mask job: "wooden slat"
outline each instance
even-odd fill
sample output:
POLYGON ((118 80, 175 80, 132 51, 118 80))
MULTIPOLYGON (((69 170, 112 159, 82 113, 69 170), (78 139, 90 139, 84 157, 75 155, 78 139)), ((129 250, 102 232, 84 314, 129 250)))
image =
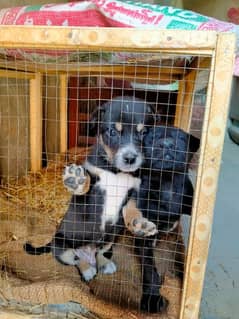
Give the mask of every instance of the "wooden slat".
MULTIPOLYGON (((0 60, 0 67, 4 69, 15 70, 26 72, 40 72, 50 74, 54 74, 62 72, 71 74, 80 73, 78 74, 84 73, 89 74, 92 72, 100 74, 103 73, 108 73, 112 72, 116 73, 137 74, 137 73, 142 74, 156 75, 160 73, 161 74, 168 74, 181 75, 185 73, 184 67, 176 66, 169 67, 164 65, 164 60, 161 61, 159 56, 158 65, 150 65, 150 60, 143 62, 144 66, 131 63, 131 65, 119 64, 105 64, 71 62, 53 64, 55 63, 35 63, 27 61, 14 61, 0 60)), ((172 56, 172 64, 173 62, 173 58, 178 58, 172 56)), ((169 64, 170 63, 168 58, 167 60, 169 64)))
POLYGON ((218 37, 217 49, 215 53, 215 57, 212 61, 212 66, 210 70, 210 75, 204 119, 200 150, 199 168, 197 174, 198 175, 194 197, 193 210, 185 275, 181 308, 180 319, 185 319, 198 318, 207 260, 209 246, 210 242, 213 214, 219 172, 228 111, 230 96, 230 88, 232 79, 234 60, 235 37, 231 34, 224 34, 220 33, 218 37))
POLYGON ((35 172, 41 169, 42 163, 42 121, 43 117, 42 112, 43 112, 42 107, 42 76, 40 73, 36 73, 35 78, 30 80, 30 137, 30 151, 31 171, 35 172))
POLYGON ((191 72, 184 77, 185 85, 183 104, 180 106, 182 110, 180 124, 180 126, 178 126, 187 132, 189 132, 190 128, 192 113, 193 107, 192 103, 193 101, 194 93, 196 78, 198 71, 196 70, 192 70, 192 72, 191 72))
POLYGON ((180 121, 182 117, 182 112, 184 96, 185 84, 184 79, 181 79, 179 82, 177 98, 175 113, 174 124, 176 127, 180 127, 181 129, 180 121))
POLYGON ((9 78, 26 79, 26 80, 31 79, 33 79, 35 76, 35 74, 33 73, 18 71, 12 70, 8 70, 0 69, 0 77, 9 78))
POLYGON ((186 71, 186 69, 182 67, 173 67, 171 68, 162 66, 140 66, 110 65, 86 65, 77 63, 75 64, 59 64, 55 65, 51 64, 50 65, 46 64, 36 63, 35 64, 24 61, 25 62, 6 62, 0 60, 0 67, 6 67, 18 70, 17 72, 12 70, 6 71, 7 72, 12 73, 12 77, 24 77, 25 71, 32 72, 40 72, 49 75, 53 74, 55 75, 63 72, 63 74, 67 73, 68 76, 95 77, 99 76, 120 79, 124 79, 128 81, 135 81, 140 83, 159 84, 168 84, 177 81, 186 71))
MULTIPOLYGON (((132 82, 135 82, 147 84, 169 84, 173 82, 175 82, 181 78, 179 76, 169 75, 162 74, 153 76, 152 75, 142 74, 137 74, 136 76, 132 75, 129 75, 125 73, 124 74, 120 73, 121 74, 113 73, 104 73, 100 75, 107 78, 112 78, 116 79, 125 80, 132 82)), ((81 76, 89 77, 96 77, 100 74, 91 72, 92 73, 88 74, 81 73, 81 76)))
POLYGON ((217 33, 213 31, 206 31, 170 30, 133 28, 108 28, 86 27, 76 27, 20 26, 6 26, 0 27, 0 47, 20 48, 63 49, 98 50, 104 48, 112 48, 116 50, 128 50, 132 51, 137 50, 149 51, 153 49, 170 49, 173 53, 179 49, 188 52, 196 49, 200 51, 207 49, 216 48, 217 33))
POLYGON ((59 92, 60 102, 60 152, 63 153, 67 151, 67 113, 68 97, 68 93, 67 95, 68 89, 68 76, 65 74, 60 74, 59 78, 60 82, 59 92))
POLYGON ((195 85, 196 78, 198 70, 192 70, 191 72, 186 75, 185 76, 181 81, 180 85, 179 86, 175 118, 175 126, 179 127, 187 132, 189 132, 191 120, 192 110, 192 104, 195 85))
POLYGON ((188 67, 186 75, 182 77, 179 83, 179 87, 176 107, 175 120, 174 125, 188 132, 189 132, 190 128, 191 120, 192 115, 193 105, 192 105, 196 81, 197 76, 199 71, 205 70, 210 68, 211 62, 211 58, 206 57, 201 59, 196 58, 192 61, 191 65, 188 67))

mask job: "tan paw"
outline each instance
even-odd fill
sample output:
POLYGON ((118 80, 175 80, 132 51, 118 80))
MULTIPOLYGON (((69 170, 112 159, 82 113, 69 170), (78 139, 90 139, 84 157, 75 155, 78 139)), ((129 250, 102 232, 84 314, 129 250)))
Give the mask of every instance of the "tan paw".
POLYGON ((158 233, 158 231, 156 225, 152 222, 147 219, 148 218, 139 217, 138 218, 134 218, 128 223, 127 227, 131 233, 132 233, 137 236, 144 237, 152 236, 158 233))

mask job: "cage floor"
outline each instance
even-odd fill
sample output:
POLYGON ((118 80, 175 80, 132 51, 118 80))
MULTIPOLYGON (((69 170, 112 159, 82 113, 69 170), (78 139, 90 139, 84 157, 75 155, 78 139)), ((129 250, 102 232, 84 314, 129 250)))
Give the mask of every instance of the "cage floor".
POLYGON ((0 222, 0 266, 2 270, 0 280, 0 300, 7 302, 12 301, 31 305, 60 304, 72 301, 79 303, 98 317, 95 318, 171 318, 178 318, 179 314, 181 293, 181 282, 175 275, 175 257, 178 258, 178 267, 182 267, 184 252, 180 228, 176 234, 169 235, 159 242, 156 251, 156 262, 159 271, 165 274, 165 280, 161 292, 169 301, 169 307, 167 313, 155 316, 142 314, 137 312, 141 295, 141 275, 139 263, 134 251, 131 237, 126 233, 114 248, 114 260, 118 267, 117 272, 112 275, 99 275, 88 284, 82 282, 76 269, 70 266, 64 266, 55 261, 51 254, 38 256, 27 255, 23 250, 23 244, 28 240, 38 247, 50 241, 55 229, 66 209, 70 194, 63 188, 61 175, 64 162, 57 165, 52 165, 35 175, 30 174, 16 184, 9 184, 0 188, 0 201, 1 207, 0 222))

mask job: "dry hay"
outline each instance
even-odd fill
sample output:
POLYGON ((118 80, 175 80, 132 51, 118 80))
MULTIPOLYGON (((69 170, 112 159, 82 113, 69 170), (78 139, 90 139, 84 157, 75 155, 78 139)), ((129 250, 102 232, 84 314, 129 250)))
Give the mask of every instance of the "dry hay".
POLYGON ((62 174, 65 165, 72 162, 81 164, 89 151, 89 148, 74 148, 69 150, 67 154, 60 154, 53 163, 50 162, 48 166, 40 171, 35 173, 30 172, 21 178, 11 179, 11 183, 0 185, 0 219, 15 217, 14 220, 20 220, 26 217, 26 214, 22 211, 31 211, 28 215, 30 219, 33 215, 38 218, 38 224, 42 222, 44 225, 46 222, 45 217, 52 222, 58 223, 64 214, 70 197, 69 193, 63 185, 62 180, 62 174), (11 206, 13 203, 18 209, 14 211, 11 206))
POLYGON ((14 204, 19 208, 14 214, 15 217, 20 219, 26 217, 22 214, 22 210, 27 210, 37 211, 44 223, 44 215, 47 215, 49 219, 55 221, 63 216, 67 202, 70 196, 66 189, 64 187, 62 181, 62 174, 63 166, 59 165, 59 166, 48 168, 36 173, 30 173, 11 184, 3 185, 0 190, 0 194, 1 214, 2 216, 7 214, 9 219, 9 213, 11 213, 11 209, 9 209, 9 205, 14 204))
POLYGON ((156 260, 158 269, 165 274, 165 282, 161 293, 168 298, 170 303, 167 313, 159 315, 147 315, 137 312, 141 293, 141 273, 138 258, 134 255, 132 237, 126 234, 114 248, 114 259, 118 268, 117 272, 112 275, 99 275, 87 285, 80 280, 79 275, 74 267, 61 265, 52 258, 51 254, 36 256, 27 255, 23 250, 23 244, 28 240, 38 246, 47 243, 54 233, 56 226, 64 214, 70 195, 64 188, 62 184, 62 171, 65 161, 59 161, 58 165, 52 165, 36 174, 29 174, 14 185, 3 187, 0 192, 0 202, 1 206, 0 217, 0 267, 4 270, 0 279, 0 299, 12 300, 33 305, 61 303, 72 301, 78 302, 97 315, 97 318, 121 318, 130 319, 152 318, 169 319, 178 318, 181 294, 181 281, 174 275, 176 266, 181 272, 184 258, 184 252, 180 234, 172 234, 159 243, 156 253, 156 260), (175 266, 175 257, 179 262, 175 266))

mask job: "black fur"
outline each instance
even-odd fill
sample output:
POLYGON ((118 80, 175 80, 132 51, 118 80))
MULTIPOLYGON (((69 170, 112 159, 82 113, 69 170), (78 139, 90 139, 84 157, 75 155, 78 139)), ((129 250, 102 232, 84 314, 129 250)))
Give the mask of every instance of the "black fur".
MULTIPOLYGON (((88 156, 86 162, 96 169, 100 168, 104 171, 108 171, 115 174, 122 172, 134 177, 143 163, 142 142, 144 136, 145 130, 139 131, 137 124, 153 125, 155 118, 151 106, 140 99, 129 97, 117 97, 106 103, 94 112, 92 119, 92 129, 98 134, 98 142, 93 147, 91 152, 88 156), (115 123, 120 123, 123 127, 118 131, 115 123)), ((51 242, 46 246, 35 248, 28 243, 24 247, 29 254, 38 254, 49 252, 49 247, 54 256, 59 262, 64 263, 61 257, 66 250, 71 249, 75 249, 89 244, 102 245, 102 243, 114 242, 117 236, 124 228, 123 218, 120 209, 118 218, 115 223, 107 222, 103 231, 102 228, 102 214, 106 196, 104 186, 100 184, 100 177, 93 171, 87 170, 91 177, 91 181, 90 188, 87 194, 81 195, 73 195, 66 213, 51 242)), ((133 189, 129 189, 126 195, 122 200, 121 209, 128 197, 133 189)), ((78 263, 73 260, 71 264, 78 263)))
MULTIPOLYGON (((141 186, 139 191, 129 190, 128 194, 122 202, 122 207, 129 197, 136 198, 138 209, 142 211, 144 217, 155 223, 159 231, 159 236, 163 233, 168 232, 179 219, 182 213, 191 215, 193 188, 188 175, 188 162, 199 147, 199 140, 174 127, 154 126, 155 118, 151 109, 145 102, 127 97, 127 102, 123 102, 119 98, 105 104, 93 115, 92 128, 102 139, 103 143, 97 143, 93 148, 87 159, 90 164, 116 174, 120 172, 121 168, 115 157, 119 149, 130 143, 134 145, 134 154, 145 155, 144 168, 139 170, 137 166, 127 172, 128 163, 122 170, 128 174, 141 177, 141 186), (115 129, 116 121, 124 124, 123 130, 118 134, 115 129), (141 132, 137 132, 137 123, 145 123, 145 129, 141 132), (104 146, 105 145, 111 149, 114 158, 109 158, 104 146), (96 122, 96 115, 100 117, 100 122, 96 122), (142 142, 145 146, 142 151, 142 142)), ((106 223, 105 232, 101 230, 101 218, 105 195, 103 190, 97 186, 98 177, 91 173, 91 185, 88 193, 80 196, 73 195, 67 211, 50 245, 53 255, 61 262, 59 256, 68 248, 78 248, 89 243, 99 245, 109 242, 115 242, 117 237, 124 230, 124 225, 121 211, 116 224, 106 223)), ((136 251, 139 256, 142 268, 143 287, 141 302, 141 309, 150 312, 159 312, 166 308, 168 302, 160 295, 160 287, 162 283, 162 276, 157 272, 154 259, 154 241, 156 236, 149 238, 135 238, 136 251)), ((44 252, 44 247, 36 248, 27 246, 27 251, 34 254, 44 252)), ((107 257, 111 258, 111 250, 107 257)), ((124 155, 128 156, 127 151, 124 155)))
POLYGON ((157 272, 154 259, 153 242, 157 238, 173 229, 175 222, 179 221, 181 214, 191 214, 193 195, 193 187, 188 175, 188 165, 193 155, 199 147, 199 140, 196 138, 175 127, 157 126, 150 128, 144 139, 145 147, 145 170, 142 170, 140 191, 137 194, 137 208, 142 212, 144 217, 155 223, 159 232, 157 236, 151 236, 150 238, 138 239, 134 240, 141 260, 143 279, 143 293, 141 301, 141 309, 150 312, 157 312, 166 306, 167 302, 160 294, 159 290, 162 283, 162 277, 157 272))
POLYGON ((38 247, 36 248, 31 245, 32 244, 26 243, 24 246, 24 250, 28 252, 29 254, 36 255, 40 255, 44 253, 50 253, 51 251, 51 243, 46 245, 47 246, 38 247))

